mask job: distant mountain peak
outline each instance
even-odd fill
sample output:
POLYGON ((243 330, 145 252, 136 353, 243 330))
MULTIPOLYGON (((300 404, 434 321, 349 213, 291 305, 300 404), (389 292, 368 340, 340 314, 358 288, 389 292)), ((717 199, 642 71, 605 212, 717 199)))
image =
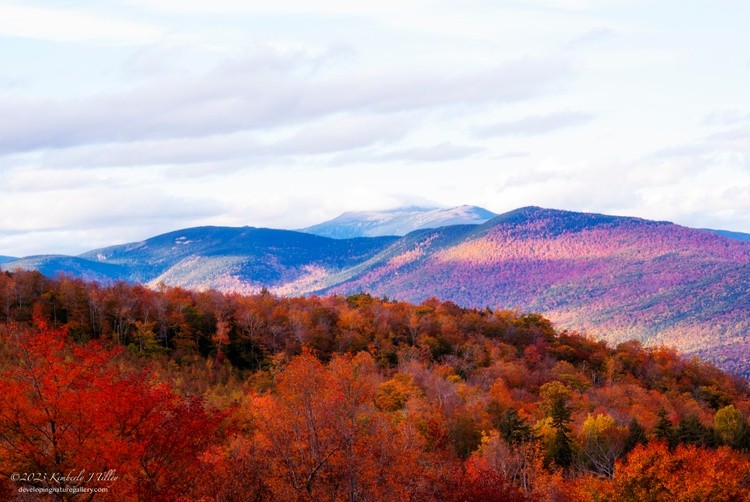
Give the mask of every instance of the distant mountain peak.
POLYGON ((454 225, 467 224, 479 225, 495 217, 496 214, 477 206, 463 205, 458 207, 448 208, 441 208, 413 206, 376 211, 352 211, 346 212, 331 220, 300 230, 304 232, 338 239, 345 238, 383 236, 391 235, 402 236, 416 230, 454 225))

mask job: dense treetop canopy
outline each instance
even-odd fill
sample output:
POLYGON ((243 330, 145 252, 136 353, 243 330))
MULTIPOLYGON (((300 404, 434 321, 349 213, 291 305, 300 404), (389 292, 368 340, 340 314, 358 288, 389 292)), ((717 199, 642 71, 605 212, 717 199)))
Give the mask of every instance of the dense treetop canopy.
MULTIPOLYGON (((466 309, 433 298, 417 305, 359 294, 344 297, 278 298, 266 292, 249 296, 117 284, 106 287, 65 277, 50 280, 33 271, 0 274, 0 456, 0 496, 12 499, 20 487, 107 488, 93 499, 128 500, 137 497, 170 500, 586 500, 747 500, 750 475, 750 392, 746 381, 665 348, 645 348, 635 341, 611 347, 577 333, 559 332, 541 315, 483 309, 466 309), (54 477, 75 469, 110 475, 86 481, 54 477), (20 480, 13 473, 47 474, 20 480)), ((92 495, 68 493, 62 499, 84 499, 92 495)))

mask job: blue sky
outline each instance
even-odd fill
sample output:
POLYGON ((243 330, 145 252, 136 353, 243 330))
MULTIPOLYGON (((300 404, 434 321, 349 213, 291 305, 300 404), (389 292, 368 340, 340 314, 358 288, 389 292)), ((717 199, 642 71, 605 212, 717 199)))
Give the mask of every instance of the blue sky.
POLYGON ((382 209, 405 205, 450 206, 473 203, 497 212, 532 205, 670 220, 684 225, 750 232, 750 36, 746 26, 750 5, 743 1, 600 0, 304 2, 300 1, 166 0, 0 2, 0 254, 77 253, 100 246, 138 240, 169 230, 196 225, 248 225, 298 229, 349 210, 382 209))

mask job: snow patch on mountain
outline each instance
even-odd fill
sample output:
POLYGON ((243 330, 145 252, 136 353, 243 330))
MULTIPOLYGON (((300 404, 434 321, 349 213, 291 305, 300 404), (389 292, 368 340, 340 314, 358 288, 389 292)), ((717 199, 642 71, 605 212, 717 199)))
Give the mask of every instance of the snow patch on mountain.
POLYGON ((470 224, 481 224, 495 217, 494 213, 480 207, 465 205, 452 208, 438 208, 410 207, 379 211, 367 211, 347 212, 329 221, 303 229, 300 231, 317 235, 339 239, 359 237, 367 237, 393 235, 402 236, 417 230, 453 225, 470 224))

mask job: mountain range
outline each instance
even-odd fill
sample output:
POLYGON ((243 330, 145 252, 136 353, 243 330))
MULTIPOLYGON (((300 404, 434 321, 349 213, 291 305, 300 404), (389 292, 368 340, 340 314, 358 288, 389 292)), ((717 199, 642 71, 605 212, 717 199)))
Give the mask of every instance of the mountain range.
POLYGON ((400 208, 383 211, 368 211, 346 212, 330 221, 302 229, 299 231, 322 236, 340 239, 344 238, 386 236, 403 236, 416 230, 463 224, 482 224, 498 215, 480 207, 464 205, 453 208, 435 208, 413 207, 400 208))
POLYGON ((35 256, 3 263, 2 269, 34 268, 47 275, 63 273, 105 282, 120 280, 156 285, 160 283, 198 289, 210 288, 254 294, 264 287, 279 295, 368 293, 417 303, 433 296, 467 306, 500 308, 543 313, 560 327, 581 331, 614 343, 634 338, 645 343, 666 344, 707 359, 723 367, 750 376, 750 243, 709 231, 641 219, 528 207, 498 215, 480 224, 443 225, 458 214, 481 219, 490 213, 464 207, 425 214, 429 210, 410 208, 392 218, 392 212, 351 214, 305 230, 345 235, 372 232, 403 235, 335 239, 304 232, 256 228, 199 227, 172 232, 139 242, 91 251, 78 256, 35 256), (432 227, 408 231, 416 225, 432 227))

